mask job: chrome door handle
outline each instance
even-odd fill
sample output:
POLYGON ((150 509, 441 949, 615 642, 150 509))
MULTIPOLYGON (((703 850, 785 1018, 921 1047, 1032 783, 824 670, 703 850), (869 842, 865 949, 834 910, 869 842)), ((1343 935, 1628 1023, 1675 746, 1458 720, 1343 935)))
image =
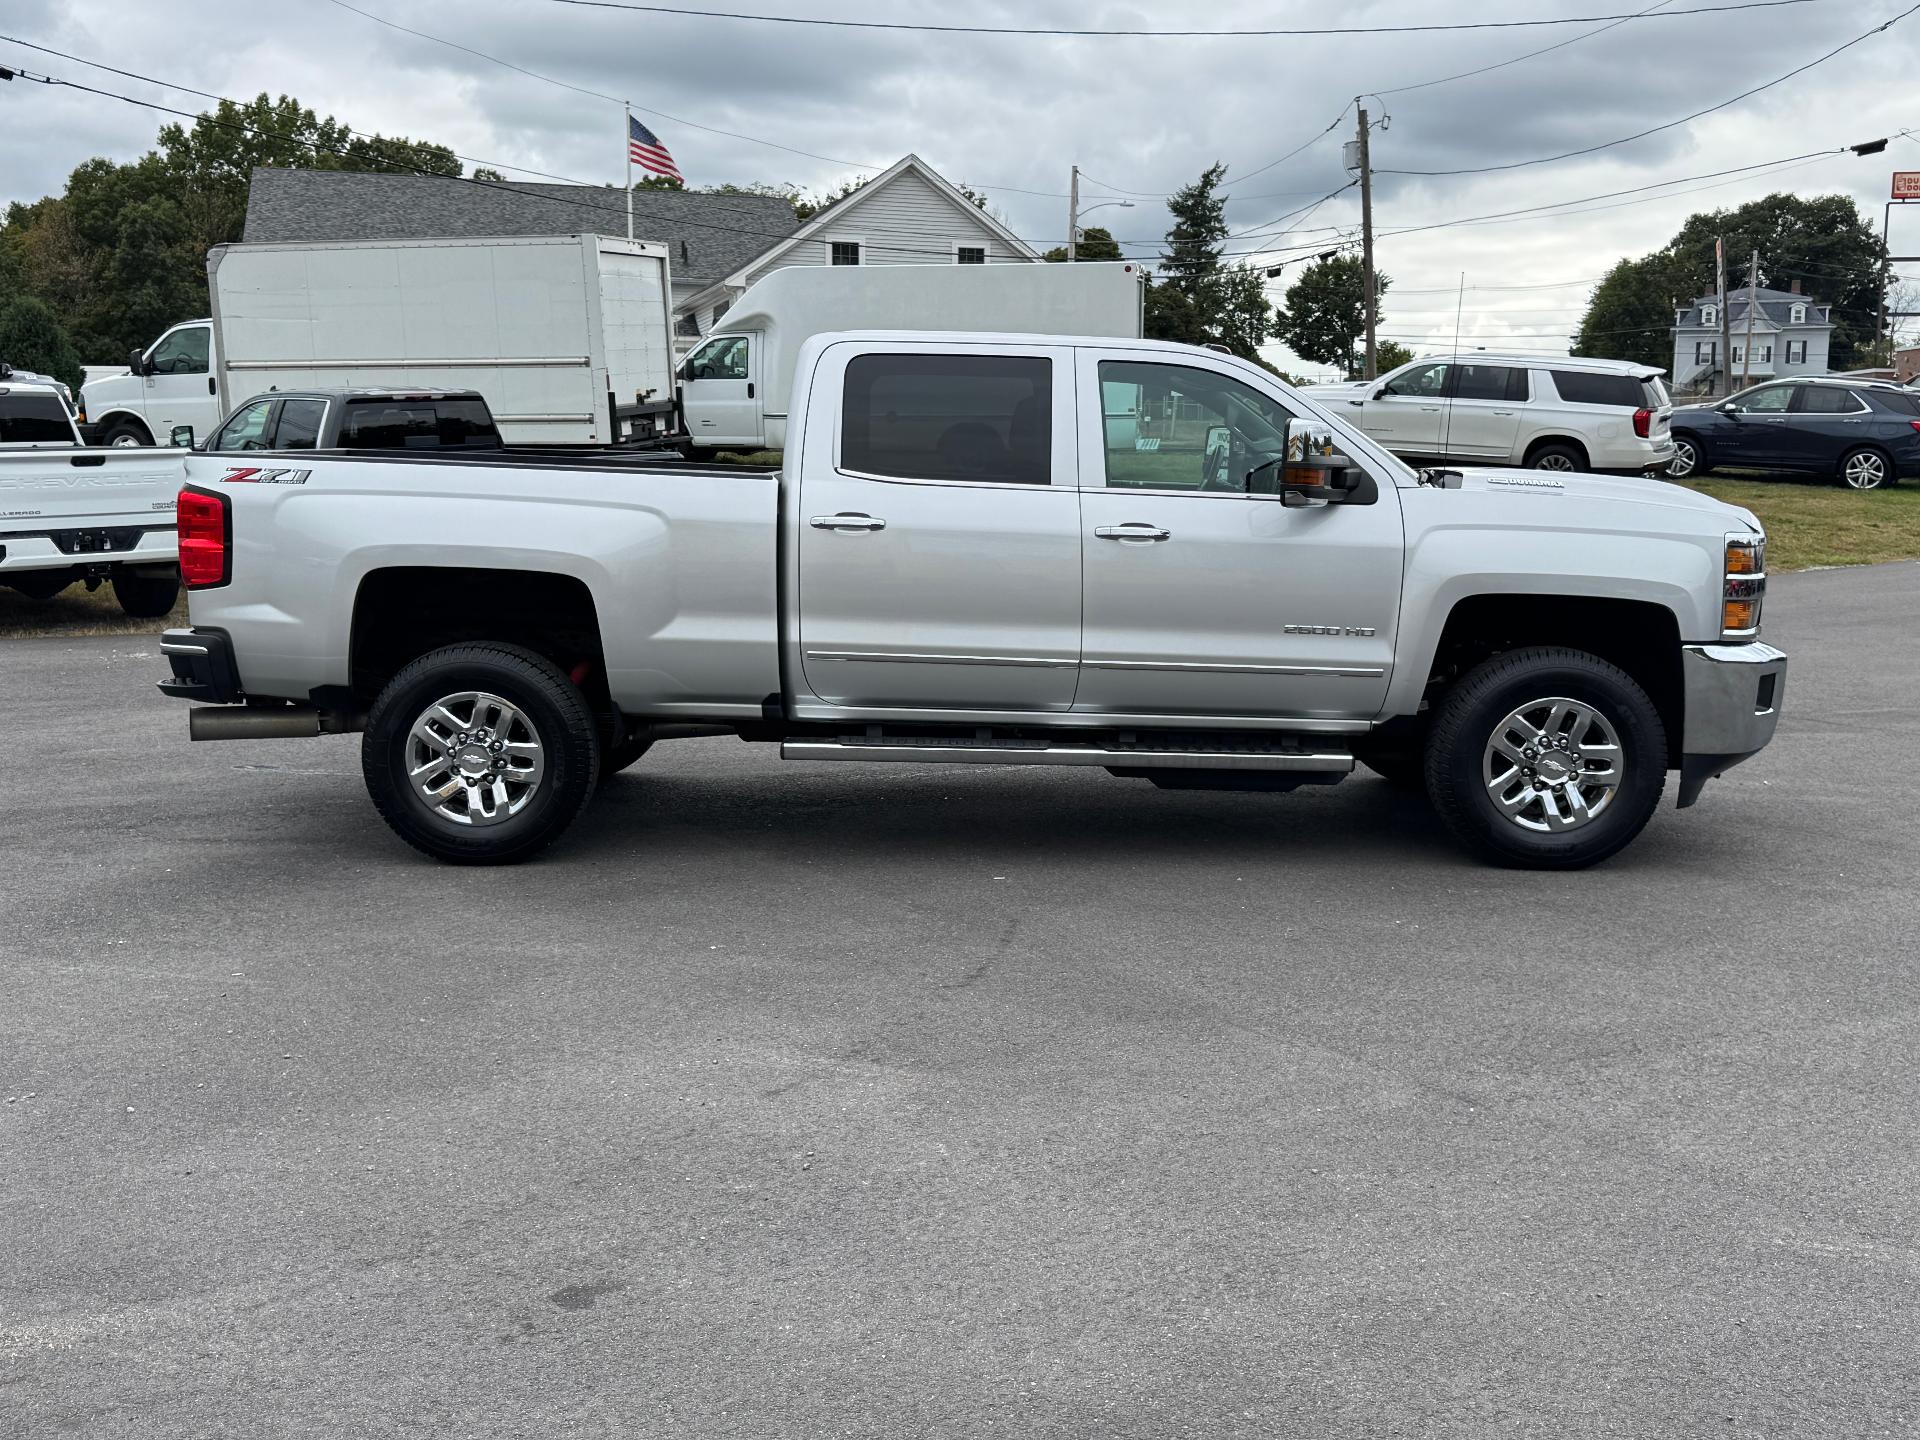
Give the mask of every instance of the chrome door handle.
POLYGON ((1140 522, 1131 522, 1121 525, 1096 527, 1094 533, 1099 538, 1126 541, 1163 541, 1171 538, 1171 532, 1163 528, 1140 522))
POLYGON ((879 531, 885 528, 885 520, 856 513, 843 513, 830 516, 815 516, 808 521, 812 527, 827 530, 850 531, 879 531))

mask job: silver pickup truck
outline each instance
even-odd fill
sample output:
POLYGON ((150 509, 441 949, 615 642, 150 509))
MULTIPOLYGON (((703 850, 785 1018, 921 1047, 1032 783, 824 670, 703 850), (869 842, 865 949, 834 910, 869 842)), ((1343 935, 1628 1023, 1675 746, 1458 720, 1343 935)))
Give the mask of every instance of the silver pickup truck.
POLYGON ((1359 764, 1426 791, 1456 836, 1490 860, 1535 868, 1578 868, 1614 854, 1644 827, 1675 770, 1680 807, 1773 736, 1787 657, 1759 641, 1766 540, 1752 514, 1659 480, 1413 469, 1257 366, 1208 350, 1141 341, 980 334, 864 333, 818 336, 797 359, 786 465, 779 471, 675 463, 542 465, 483 455, 186 454, 177 514, 193 627, 165 633, 166 693, 196 702, 189 729, 198 740, 363 731, 364 774, 375 805, 400 837, 441 860, 486 864, 524 859, 560 835, 604 781, 666 738, 725 731, 808 760, 1091 766, 1167 788, 1283 789, 1340 780, 1359 764))

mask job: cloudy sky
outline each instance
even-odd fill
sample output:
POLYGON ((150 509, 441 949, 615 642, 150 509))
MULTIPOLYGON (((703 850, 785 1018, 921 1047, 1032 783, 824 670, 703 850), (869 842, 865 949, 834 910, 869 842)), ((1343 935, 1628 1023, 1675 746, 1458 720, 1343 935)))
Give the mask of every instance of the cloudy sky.
MULTIPOLYGON (((1880 157, 1827 156, 1716 179, 1689 179, 1920 129, 1920 14, 1720 112, 1581 157, 1475 174, 1439 175, 1578 151, 1676 120, 1782 76, 1907 11, 1913 0, 1810 0, 1720 14, 1660 15, 1728 0, 1219 0, 1205 6, 977 0, 966 8, 920 0, 736 0, 756 13, 992 26, 1112 29, 1385 26, 1652 12, 1629 23, 1308 37, 1041 37, 830 28, 602 9, 556 0, 351 0, 361 11, 641 108, 693 185, 774 180, 818 189, 913 150, 949 177, 983 190, 1013 230, 1044 249, 1065 238, 1069 166, 1083 168, 1083 206, 1126 200, 1088 213, 1143 255, 1152 254, 1168 223, 1162 196, 1217 159, 1229 165, 1231 252, 1273 262, 1354 236, 1359 202, 1343 171, 1340 141, 1351 136, 1356 92, 1384 122, 1373 138, 1380 267, 1393 278, 1382 331, 1415 347, 1451 342, 1460 276, 1467 343, 1562 351, 1592 283, 1615 259, 1663 244, 1692 210, 1728 206, 1776 190, 1851 193, 1877 220, 1892 168, 1920 168, 1920 141, 1901 137, 1880 157), (1585 200, 1496 223, 1416 227, 1585 200), (1647 194, 1588 199, 1665 181, 1683 182, 1647 194)), ((434 140, 522 180, 532 170, 598 184, 621 179, 620 106, 388 26, 332 0, 5 0, 0 33, 151 78, 135 80, 0 40, 0 63, 194 111, 209 104, 170 85, 237 97, 286 92, 356 128, 434 140)), ((135 159, 168 117, 118 100, 18 81, 0 86, 0 203, 58 193, 73 166, 93 155, 135 159)), ((1920 254, 1920 206, 1894 224, 1894 251, 1920 254)))

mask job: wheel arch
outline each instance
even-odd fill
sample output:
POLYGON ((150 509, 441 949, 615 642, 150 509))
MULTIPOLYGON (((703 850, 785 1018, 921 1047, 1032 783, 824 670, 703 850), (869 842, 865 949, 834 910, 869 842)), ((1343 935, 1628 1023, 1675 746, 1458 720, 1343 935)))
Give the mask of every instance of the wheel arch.
POLYGON ((1659 714, 1667 736, 1669 769, 1679 765, 1684 728, 1685 697, 1681 653, 1681 625, 1675 611, 1655 601, 1583 595, 1484 593, 1461 597, 1450 607, 1425 668, 1425 694, 1433 698, 1481 661, 1510 650, 1545 644, 1582 650, 1619 667, 1644 688, 1659 714))
POLYGON ((149 444, 155 443, 155 433, 151 423, 142 415, 129 409, 112 409, 97 418, 89 415, 88 420, 89 425, 97 436, 104 437, 109 430, 124 422, 136 426, 147 435, 149 444))
POLYGON ((611 716, 600 622, 592 591, 579 577, 558 572, 451 566, 404 565, 372 569, 362 576, 354 595, 348 653, 349 690, 360 703, 370 703, 393 676, 420 655, 454 644, 485 640, 521 646, 550 660, 578 684, 598 714, 611 716))
POLYGON ((1522 452, 1522 467, 1530 467, 1537 454, 1543 449, 1556 446, 1569 448, 1577 452, 1583 463, 1583 468, 1591 464, 1591 451, 1587 444, 1577 436, 1555 432, 1534 435, 1527 443, 1522 452))

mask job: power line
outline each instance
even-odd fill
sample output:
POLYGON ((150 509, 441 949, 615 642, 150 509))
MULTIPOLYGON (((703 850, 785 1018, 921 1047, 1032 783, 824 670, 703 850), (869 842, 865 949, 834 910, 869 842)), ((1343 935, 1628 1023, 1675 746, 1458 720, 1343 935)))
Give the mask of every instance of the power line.
POLYGON ((1531 28, 1769 9, 1819 2, 1815 0, 1748 0, 1669 11, 1443 23, 1400 23, 1376 26, 1282 27, 1204 29, 1038 28, 923 23, 775 15, 639 3, 629 0, 550 0, 582 8, 742 22, 878 31, 1078 38, 1219 38, 1302 37, 1476 31, 1531 28))
MULTIPOLYGON (((1676 119, 1624 137, 1558 154, 1494 165, 1438 170, 1382 169, 1375 173, 1422 177, 1439 177, 1502 172, 1584 156, 1661 133, 1724 109, 1798 76, 1895 25, 1920 10, 1920 4, 1916 4, 1902 13, 1838 46, 1814 60, 1721 102, 1676 119)), ((1661 12, 1663 16, 1682 12, 1661 12)))
MULTIPOLYGON (((214 93, 176 84, 74 55, 9 35, 0 34, 0 39, 40 53, 51 55, 87 66, 177 92, 239 106, 241 102, 214 93)), ((575 184, 585 183, 565 176, 491 160, 448 152, 464 162, 490 168, 516 171, 520 173, 575 184)), ((358 138, 392 142, 394 138, 340 126, 341 130, 358 138)), ((420 149, 445 147, 415 145, 409 148, 420 149)))
POLYGON ((1635 18, 1645 18, 1655 11, 1663 9, 1672 0, 1656 0, 1655 4, 1635 16, 1622 17, 1591 31, 1558 42, 1540 49, 1467 71, 1426 81, 1370 92, 1380 98, 1390 95, 1410 93, 1467 78, 1471 78, 1514 65, 1567 47, 1598 36, 1622 25, 1635 18))

